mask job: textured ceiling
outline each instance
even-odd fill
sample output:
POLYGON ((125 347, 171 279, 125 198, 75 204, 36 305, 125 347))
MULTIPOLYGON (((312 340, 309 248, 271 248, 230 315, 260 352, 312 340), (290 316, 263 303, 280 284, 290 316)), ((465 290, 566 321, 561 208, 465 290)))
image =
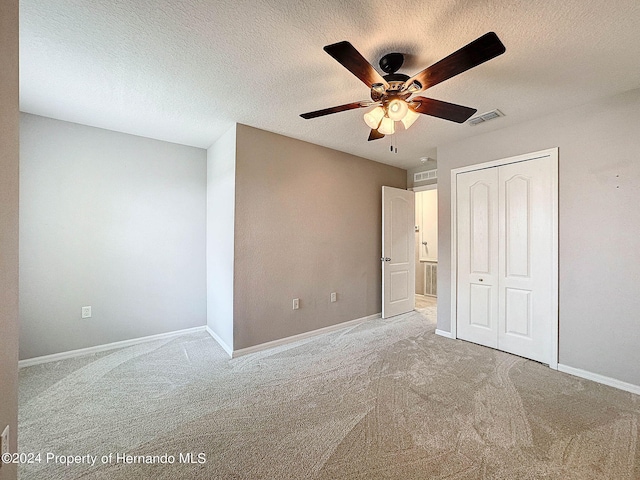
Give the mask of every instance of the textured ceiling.
POLYGON ((421 156, 434 157, 437 146, 610 95, 640 87, 640 2, 636 0, 445 0, 381 2, 362 0, 258 0, 21 0, 21 109, 30 113, 200 147, 209 147, 234 121, 405 168, 417 166, 421 156), (364 108, 310 120, 300 119, 300 113, 370 98, 368 88, 321 49, 325 45, 348 39, 375 67, 381 55, 395 50, 407 55, 401 73, 414 74, 490 30, 496 32, 506 46, 505 54, 424 92, 425 96, 477 108, 480 113, 499 107, 507 116, 473 128, 422 115, 410 130, 395 134, 398 154, 390 154, 388 138, 367 143, 368 129, 362 118, 364 108))

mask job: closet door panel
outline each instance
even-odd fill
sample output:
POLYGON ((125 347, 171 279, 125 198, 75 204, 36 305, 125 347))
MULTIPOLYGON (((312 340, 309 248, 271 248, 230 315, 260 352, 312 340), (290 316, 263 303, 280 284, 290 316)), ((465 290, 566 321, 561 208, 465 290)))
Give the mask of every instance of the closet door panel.
POLYGON ((499 226, 500 234, 499 257, 499 327, 498 346, 502 350, 542 362, 548 363, 551 352, 552 304, 552 257, 553 233, 551 160, 549 156, 499 167, 499 226))
POLYGON ((458 237, 457 288, 457 336, 462 339, 494 348, 497 348, 498 310, 498 175, 497 169, 487 169, 459 174, 457 178, 457 233, 458 237))

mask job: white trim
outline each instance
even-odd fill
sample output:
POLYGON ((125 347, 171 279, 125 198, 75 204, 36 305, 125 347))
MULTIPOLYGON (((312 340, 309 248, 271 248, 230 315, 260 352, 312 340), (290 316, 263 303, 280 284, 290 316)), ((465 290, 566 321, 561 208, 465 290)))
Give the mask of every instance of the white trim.
POLYGON ((558 343, 559 303, 558 293, 559 289, 558 274, 559 276, 558 243, 559 239, 558 232, 558 168, 559 148, 553 148, 478 164, 457 168, 451 170, 451 243, 451 316, 450 320, 451 338, 457 338, 457 175, 463 173, 546 157, 550 157, 552 161, 552 216, 552 234, 554 238, 552 252, 552 310, 556 312, 555 321, 552 321, 551 338, 552 345, 551 350, 551 358, 548 366, 553 369, 558 369, 558 357, 559 347, 558 343))
POLYGON ((457 174, 456 170, 451 170, 451 197, 450 201, 451 215, 451 222, 450 229, 451 233, 450 242, 451 247, 450 256, 451 299, 450 334, 452 339, 457 339, 457 174))
POLYGON ((19 368, 73 358, 89 354, 101 352, 135 345, 148 342, 196 332, 205 331, 206 326, 201 326, 170 332, 116 342, 64 352, 42 356, 21 360, 18 363, 19 368))
POLYGON ((436 329, 435 332, 436 336, 437 335, 451 339, 453 339, 454 338, 451 333, 452 332, 447 332, 442 330, 436 329))
POLYGON ((551 290, 551 299, 553 312, 555 312, 555 321, 552 321, 551 358, 550 357, 549 367, 556 370, 558 369, 559 348, 559 230, 558 228, 559 222, 559 150, 557 147, 552 149, 547 150, 552 161, 552 185, 551 189, 552 195, 552 236, 553 242, 551 254, 552 267, 551 290))
POLYGON ((572 375, 599 383, 639 395, 640 395, 640 386, 621 381, 613 378, 594 373, 580 369, 561 364, 557 364, 558 371, 572 375))
POLYGON ((431 184, 414 187, 409 188, 408 190, 411 190, 415 192, 431 190, 437 189, 438 185, 437 183, 433 183, 431 184))
POLYGON ((233 349, 223 341, 221 337, 218 335, 207 325, 205 328, 206 332, 220 345, 227 354, 231 357, 233 356, 233 349))
POLYGON ((463 167, 456 168, 451 170, 451 175, 456 174, 455 175, 472 171, 491 168, 504 165, 526 161, 546 157, 557 157, 558 153, 558 147, 548 149, 529 153, 515 156, 482 163, 470 165, 463 167))
POLYGON ((371 320, 381 318, 381 313, 377 313, 372 315, 333 325, 276 340, 249 347, 248 347, 233 351, 232 358, 233 358, 257 352, 309 338, 322 334, 328 333, 365 322, 371 320))

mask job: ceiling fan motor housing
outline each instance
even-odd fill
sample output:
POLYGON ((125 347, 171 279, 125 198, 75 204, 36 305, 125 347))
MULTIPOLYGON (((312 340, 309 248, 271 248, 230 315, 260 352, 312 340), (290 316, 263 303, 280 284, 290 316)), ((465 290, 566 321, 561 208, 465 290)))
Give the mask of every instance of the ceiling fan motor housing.
POLYGON ((395 73, 386 75, 382 78, 387 82, 388 86, 382 94, 379 89, 372 87, 371 92, 371 98, 375 101, 386 101, 396 97, 404 99, 410 96, 409 92, 400 93, 405 83, 410 77, 403 74, 395 73))
POLYGON ((404 61, 404 55, 400 53, 390 53, 385 55, 380 59, 379 64, 380 68, 387 74, 392 74, 398 71, 401 67, 404 61))

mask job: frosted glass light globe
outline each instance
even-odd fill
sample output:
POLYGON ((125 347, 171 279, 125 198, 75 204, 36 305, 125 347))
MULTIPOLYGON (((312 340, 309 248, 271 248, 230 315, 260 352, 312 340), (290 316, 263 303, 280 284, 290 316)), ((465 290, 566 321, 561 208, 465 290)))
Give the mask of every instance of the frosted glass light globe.
POLYGON ((408 110, 408 106, 406 102, 400 99, 395 99, 388 103, 387 114, 389 118, 395 121, 399 121, 403 119, 406 114, 408 110))
POLYGON ((384 111, 382 107, 379 106, 368 112, 364 114, 364 121, 369 127, 373 129, 377 129, 380 124, 380 122, 384 115, 384 111))
POLYGON ((378 132, 384 135, 389 135, 394 134, 395 130, 395 128, 394 121, 390 118, 385 116, 382 120, 378 129, 377 128, 378 132))
POLYGON ((405 129, 408 129, 419 117, 421 115, 412 110, 410 108, 407 112, 407 113, 403 119, 401 120, 404 125, 405 129))

